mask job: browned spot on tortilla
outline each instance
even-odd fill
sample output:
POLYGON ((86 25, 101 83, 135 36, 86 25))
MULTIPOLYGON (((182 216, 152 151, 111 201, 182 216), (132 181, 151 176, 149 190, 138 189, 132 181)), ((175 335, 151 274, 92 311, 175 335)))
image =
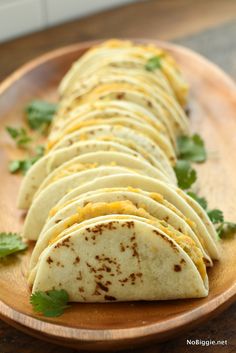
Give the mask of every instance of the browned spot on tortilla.
POLYGON ((80 262, 80 258, 81 257, 77 256, 74 261, 73 264, 78 264, 80 262))
POLYGON ((178 253, 179 252, 177 247, 172 240, 171 240, 161 233, 156 230, 153 230, 153 234, 154 232, 157 236, 158 235, 164 240, 168 243, 169 243, 171 247, 172 247, 174 251, 178 253))
POLYGON ((125 94, 124 93, 120 93, 116 95, 116 97, 118 100, 122 100, 125 96, 125 94))
POLYGON ((130 228, 134 227, 134 221, 126 221, 128 222, 124 222, 122 225, 122 227, 126 227, 130 229, 130 228))
POLYGON ((177 264, 175 265, 174 266, 174 271, 176 272, 180 272, 181 270, 181 266, 177 264))
POLYGON ((181 259, 180 264, 185 263, 186 263, 185 259, 181 259))
MULTIPOLYGON (((93 232, 91 233, 102 235, 104 230, 107 229, 111 230, 115 230, 117 228, 113 225, 118 222, 117 221, 113 221, 105 224, 98 224, 91 228, 87 228, 85 229, 89 232, 93 232)), ((94 240, 95 238, 93 237, 92 239, 94 240)), ((86 237, 85 239, 87 240, 86 237)))
POLYGON ((117 299, 115 297, 107 295, 105 295, 104 298, 106 300, 112 301, 116 301, 117 299))
POLYGON ((53 261, 51 257, 49 256, 46 261, 48 261, 46 262, 50 265, 52 262, 53 264, 53 261))
POLYGON ((120 243, 120 248, 121 252, 124 252, 125 251, 125 247, 124 247, 123 243, 120 243))
POLYGON ((89 269, 90 273, 96 273, 97 272, 95 268, 87 262, 86 263, 86 264, 89 269))
POLYGON ((82 280, 82 273, 83 272, 79 271, 79 275, 75 278, 78 280, 82 280))
POLYGON ((82 293, 85 291, 84 288, 85 287, 79 287, 79 292, 82 293))
POLYGON ((69 248, 70 247, 69 242, 70 244, 70 237, 66 238, 62 241, 56 244, 55 247, 56 248, 65 247, 69 248))
POLYGON ((95 275, 95 278, 99 279, 99 280, 103 278, 103 275, 101 274, 97 274, 99 275, 95 275))
POLYGON ((104 284, 100 282, 96 282, 97 286, 103 291, 108 292, 109 291, 108 287, 104 285, 104 284))

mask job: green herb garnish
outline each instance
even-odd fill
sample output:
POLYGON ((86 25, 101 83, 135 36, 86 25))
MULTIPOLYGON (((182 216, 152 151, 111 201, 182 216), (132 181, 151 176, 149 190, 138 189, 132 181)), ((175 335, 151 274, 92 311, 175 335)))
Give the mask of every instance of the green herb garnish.
POLYGON ((218 236, 221 238, 226 237, 232 236, 236 231, 236 223, 224 221, 216 228, 218 236))
POLYGON ((190 188, 192 184, 196 181, 197 177, 197 175, 196 170, 192 168, 190 163, 188 162, 190 161, 182 160, 178 160, 174 168, 178 183, 178 185, 181 189, 185 190, 190 188))
POLYGON ((150 58, 147 62, 145 66, 145 69, 148 71, 154 71, 156 69, 161 69, 161 57, 159 56, 154 56, 150 58))
POLYGON ((208 216, 213 224, 216 226, 216 230, 219 237, 225 237, 231 235, 236 232, 236 223, 230 222, 224 220, 224 216, 222 211, 218 209, 207 210, 208 206, 207 205, 207 201, 204 197, 200 197, 195 193, 191 191, 190 191, 186 193, 201 205, 201 207, 206 211, 208 216))
POLYGON ((200 163, 205 161, 207 156, 204 144, 204 142, 201 137, 197 134, 192 135, 191 137, 187 136, 182 136, 178 137, 177 142, 178 155, 179 159, 187 160, 193 162, 200 163))
POLYGON ((56 317, 62 315, 65 309, 69 307, 67 304, 69 300, 69 298, 68 293, 64 290, 50 290, 46 292, 38 291, 31 295, 30 300, 31 305, 32 303, 33 309, 37 312, 42 313, 44 316, 49 317, 56 317))
POLYGON ((20 160, 14 160, 10 162, 9 167, 9 171, 13 174, 18 172, 22 172, 24 174, 30 169, 32 165, 40 159, 44 154, 44 146, 40 145, 36 146, 36 155, 33 156, 26 159, 20 160))
POLYGON ((232 222, 229 222, 224 220, 224 216, 222 211, 218 209, 212 209, 214 210, 209 210, 207 213, 212 223, 216 225, 216 229, 218 236, 222 238, 223 237, 231 235, 236 232, 236 224, 232 222))
POLYGON ((224 216, 222 211, 218 209, 213 209, 208 211, 207 212, 208 216, 213 224, 216 224, 224 222, 224 216))
POLYGON ((38 100, 35 100, 30 103, 26 108, 26 110, 27 120, 30 127, 35 130, 45 131, 51 123, 54 115, 56 113, 57 109, 57 104, 38 100))
POLYGON ((28 143, 32 141, 32 139, 29 135, 28 137, 27 131, 24 128, 20 127, 21 128, 6 127, 6 130, 10 136, 14 139, 18 147, 26 147, 28 143))
POLYGON ((19 234, 15 233, 7 233, 4 232, 0 233, 0 259, 11 254, 21 251, 25 250, 27 248, 27 244, 23 242, 19 234))

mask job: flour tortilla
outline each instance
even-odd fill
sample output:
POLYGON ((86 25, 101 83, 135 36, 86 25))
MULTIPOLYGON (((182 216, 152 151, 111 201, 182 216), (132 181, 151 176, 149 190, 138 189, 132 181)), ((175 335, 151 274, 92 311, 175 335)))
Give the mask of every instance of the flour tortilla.
POLYGON ((95 109, 91 112, 77 116, 71 117, 66 120, 58 127, 54 127, 53 132, 49 138, 49 143, 55 143, 61 140, 64 136, 80 129, 84 127, 98 125, 106 124, 113 125, 125 126, 145 135, 154 141, 160 148, 169 160, 173 166, 175 165, 176 159, 176 154, 172 147, 170 143, 168 143, 168 139, 163 137, 164 135, 157 131, 154 127, 132 113, 132 114, 125 113, 120 109, 116 109, 112 109, 96 110, 95 109))
MULTIPOLYGON (((212 261, 205 251, 198 238, 186 221, 175 213, 171 208, 168 208, 168 203, 163 201, 160 195, 156 195, 160 197, 160 202, 158 202, 152 198, 152 195, 139 189, 138 191, 134 190, 129 190, 129 188, 112 188, 111 190, 107 189, 100 189, 91 193, 84 194, 73 202, 53 212, 57 212, 50 218, 49 218, 41 232, 38 240, 31 257, 30 266, 31 271, 36 264, 39 256, 43 250, 47 247, 49 242, 70 226, 70 229, 73 224, 78 224, 78 220, 75 216, 79 215, 79 210, 88 204, 101 202, 105 203, 129 201, 139 209, 139 208, 143 209, 153 217, 159 220, 166 222, 176 230, 181 232, 186 235, 190 236, 201 250, 205 259, 205 262, 212 266, 212 261)), ((121 208, 123 214, 130 214, 128 209, 121 208)), ((114 207, 114 213, 121 213, 121 211, 117 212, 119 210, 114 207)), ((81 218, 80 225, 84 224, 81 218)), ((95 214, 96 218, 99 217, 95 214)))
MULTIPOLYGON (((23 230, 23 237, 27 239, 36 240, 46 220, 50 210, 60 199, 70 191, 88 181, 104 174, 113 174, 117 171, 122 172, 128 171, 130 173, 135 174, 139 173, 145 175, 149 175, 157 179, 163 178, 163 175, 155 168, 146 162, 134 157, 128 155, 128 154, 117 152, 110 152, 97 152, 83 155, 79 157, 76 157, 76 161, 98 162, 100 166, 64 176, 55 181, 50 180, 52 182, 44 187, 36 196, 33 201, 26 217, 23 230), (116 162, 118 166, 107 166, 107 164, 112 162, 116 162)), ((61 166, 59 172, 68 166, 69 165, 65 164, 61 166)), ((74 162, 74 160, 67 162, 70 164, 74 162)))
POLYGON ((41 191, 54 182, 60 179, 69 175, 77 173, 86 169, 95 168, 102 166, 118 166, 125 167, 138 173, 143 174, 149 175, 153 177, 163 181, 167 183, 172 183, 172 181, 160 170, 148 164, 146 161, 121 152, 107 151, 99 151, 97 152, 84 154, 73 158, 66 162, 62 164, 46 177, 36 192, 35 197, 39 195, 41 191))
MULTIPOLYGON (((83 78, 78 84, 78 87, 71 93, 69 97, 73 97, 74 96, 79 97, 83 95, 93 91, 94 89, 100 91, 104 89, 104 87, 110 88, 112 91, 116 86, 118 90, 122 90, 122 88, 133 90, 141 92, 150 98, 154 99, 158 105, 162 107, 168 116, 171 121, 175 123, 182 132, 186 133, 189 128, 189 123, 184 110, 180 107, 175 98, 170 95, 159 89, 157 85, 150 82, 146 82, 138 77, 130 75, 128 70, 117 71, 116 69, 110 70, 102 71, 100 75, 99 71, 95 76, 83 78)), ((61 104, 63 105, 63 99, 61 104)), ((60 115, 60 108, 59 113, 60 115)))
POLYGON ((53 139, 54 131, 56 132, 61 129, 67 125, 69 121, 75 121, 76 119, 85 117, 91 114, 106 114, 107 110, 109 112, 113 111, 115 115, 117 113, 125 116, 130 117, 134 120, 144 122, 153 128, 156 132, 156 136, 159 140, 159 146, 164 150, 166 154, 170 153, 171 155, 175 154, 175 150, 169 139, 167 135, 166 129, 162 123, 156 118, 156 116, 147 109, 136 103, 123 101, 119 99, 112 99, 114 100, 104 101, 97 100, 80 105, 66 115, 62 115, 60 119, 58 115, 53 119, 51 131, 49 135, 49 139, 53 139))
POLYGON ((156 56, 161 58, 161 69, 157 69, 152 72, 154 76, 158 76, 159 81, 166 87, 170 85, 175 93, 180 103, 184 106, 186 102, 188 94, 188 86, 180 72, 177 65, 172 57, 162 50, 151 44, 147 45, 138 45, 127 41, 111 40, 92 48, 74 63, 72 67, 62 80, 59 90, 61 95, 64 95, 72 90, 75 82, 85 75, 93 75, 100 67, 109 63, 113 64, 118 63, 120 67, 124 67, 128 65, 130 69, 137 67, 142 68, 146 71, 145 67, 149 59, 156 56))
POLYGON ((176 176, 170 162, 159 146, 151 139, 140 132, 135 131, 132 129, 124 126, 104 124, 105 125, 96 125, 82 128, 77 131, 72 132, 68 134, 61 140, 53 146, 54 150, 68 146, 83 139, 85 140, 94 139, 104 139, 110 141, 117 139, 123 139, 126 144, 132 148, 136 148, 137 153, 141 153, 140 147, 144 152, 147 160, 149 154, 155 161, 157 166, 176 183, 176 176), (131 146, 128 144, 131 143, 131 146))
POLYGON ((129 217, 123 220, 110 217, 111 220, 95 222, 88 227, 82 228, 59 240, 44 250, 39 260, 38 267, 33 287, 33 292, 40 291, 47 291, 53 289, 64 289, 68 292, 70 301, 85 302, 95 302, 149 300, 161 300, 205 297, 208 293, 207 276, 203 279, 190 258, 176 242, 155 226, 146 223, 142 218, 133 220, 129 217))
POLYGON ((165 199, 171 203, 178 209, 188 218, 196 224, 198 237, 203 239, 205 243, 205 248, 212 259, 219 259, 220 257, 219 247, 217 241, 217 237, 210 232, 209 233, 210 221, 204 210, 192 200, 191 200, 186 196, 184 196, 179 188, 175 188, 162 182, 146 176, 136 175, 121 174, 116 176, 114 175, 98 178, 95 183, 93 181, 76 188, 59 200, 58 205, 65 203, 84 193, 101 188, 108 187, 124 187, 129 186, 135 188, 139 188, 149 192, 156 192, 161 194, 165 199))
POLYGON ((92 139, 86 141, 78 141, 72 145, 70 144, 60 149, 53 151, 49 154, 44 156, 40 159, 31 167, 22 181, 18 197, 18 207, 22 209, 28 209, 32 202, 33 198, 39 187, 46 177, 62 164, 68 161, 77 156, 81 156, 88 153, 99 151, 117 151, 129 154, 144 160, 144 158, 135 151, 128 147, 124 145, 111 141, 100 141, 92 139))
POLYGON ((148 92, 144 91, 135 86, 132 86, 125 84, 118 83, 110 85, 108 84, 103 84, 88 91, 82 94, 74 93, 62 101, 61 102, 57 113, 59 117, 67 114, 78 107, 81 104, 92 102, 99 100, 109 101, 110 100, 119 99, 126 102, 130 102, 135 103, 140 105, 154 114, 159 121, 165 126, 167 133, 168 138, 172 141, 173 145, 177 136, 181 135, 185 135, 189 133, 187 125, 183 127, 181 124, 174 119, 175 115, 174 113, 172 117, 170 112, 152 95, 148 92))

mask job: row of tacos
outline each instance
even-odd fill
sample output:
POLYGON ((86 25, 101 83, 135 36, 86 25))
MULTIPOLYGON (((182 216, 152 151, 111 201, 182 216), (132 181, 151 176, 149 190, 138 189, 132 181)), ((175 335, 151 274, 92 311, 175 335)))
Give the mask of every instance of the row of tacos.
POLYGON ((206 213, 199 204, 178 187, 174 170, 177 152, 176 141, 179 136, 189 134, 189 122, 184 110, 189 89, 172 56, 152 45, 140 45, 125 41, 112 40, 93 47, 75 62, 60 84, 60 102, 58 111, 54 118, 46 146, 46 153, 27 173, 22 183, 18 201, 19 208, 28 209, 22 235, 27 239, 37 241, 31 258, 29 280, 33 292, 65 288, 71 301, 86 302, 128 301, 133 300, 158 300, 203 297, 209 292, 207 269, 219 256, 216 232, 206 213), (146 63, 154 58, 158 63, 155 68, 150 70, 146 63))

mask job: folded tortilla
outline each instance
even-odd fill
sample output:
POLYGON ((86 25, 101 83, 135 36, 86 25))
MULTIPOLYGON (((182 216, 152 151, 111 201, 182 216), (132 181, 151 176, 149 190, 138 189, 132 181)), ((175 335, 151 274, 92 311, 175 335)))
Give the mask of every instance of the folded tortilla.
POLYGON ((51 208, 66 194, 75 188, 90 180, 105 174, 114 174, 116 171, 121 172, 122 170, 134 174, 138 174, 149 175, 158 180, 165 180, 165 176, 156 168, 152 166, 147 162, 124 153, 105 151, 81 155, 63 164, 45 179, 44 182, 37 192, 26 217, 23 229, 23 236, 27 239, 36 240, 41 230, 51 208), (84 162, 84 167, 81 163, 84 162))
POLYGON ((70 301, 87 302, 99 302, 139 300, 160 300, 205 297, 208 293, 208 285, 206 271, 201 275, 193 261, 184 248, 189 239, 182 239, 182 243, 178 243, 176 239, 173 239, 161 230, 157 225, 153 225, 147 222, 142 218, 138 219, 126 216, 124 220, 110 216, 110 220, 94 222, 75 231, 53 243, 44 250, 39 260, 33 287, 33 292, 55 289, 64 289, 68 292, 70 301))
MULTIPOLYGON (((216 231, 215 230, 205 211, 191 198, 185 193, 183 193, 180 189, 165 183, 149 177, 141 175, 135 175, 122 174, 118 175, 113 175, 101 177, 95 181, 91 181, 74 189, 58 201, 58 205, 66 203, 80 195, 87 192, 106 187, 125 187, 127 186, 135 188, 139 188, 145 191, 161 194, 167 201, 171 203, 196 225, 196 230, 199 236, 199 239, 204 238, 205 248, 212 259, 220 259, 220 254, 216 231)), ((190 225, 192 227, 191 222, 190 225)))
POLYGON ((170 232, 177 231, 189 236, 197 245, 201 249, 206 266, 212 265, 212 261, 204 249, 205 245, 203 239, 199 239, 197 234, 188 224, 189 220, 184 217, 176 208, 162 197, 162 195, 155 193, 147 193, 140 189, 127 188, 110 188, 96 190, 96 191, 84 194, 68 203, 59 207, 55 206, 50 212, 49 217, 44 226, 41 232, 37 243, 35 247, 31 258, 30 269, 32 270, 37 263, 38 258, 42 251, 47 247, 49 243, 53 241, 65 231, 68 235, 72 230, 73 225, 77 227, 79 224, 83 225, 85 220, 106 215, 117 214, 136 215, 150 220, 163 221, 158 225, 164 227, 167 232, 169 226, 173 227, 170 232))
POLYGON ((161 58, 161 70, 155 70, 153 74, 163 78, 162 82, 165 82, 165 86, 170 85, 179 101, 182 105, 186 104, 188 93, 188 86, 173 58, 166 52, 151 44, 147 45, 135 44, 129 41, 111 40, 94 47, 84 54, 78 61, 74 63, 70 71, 64 77, 60 85, 60 94, 64 95, 73 90, 73 85, 84 75, 93 75, 98 69, 98 68, 108 63, 115 64, 118 62, 120 67, 125 67, 127 64, 130 69, 139 67, 146 71, 145 66, 149 59, 156 56, 161 58))

